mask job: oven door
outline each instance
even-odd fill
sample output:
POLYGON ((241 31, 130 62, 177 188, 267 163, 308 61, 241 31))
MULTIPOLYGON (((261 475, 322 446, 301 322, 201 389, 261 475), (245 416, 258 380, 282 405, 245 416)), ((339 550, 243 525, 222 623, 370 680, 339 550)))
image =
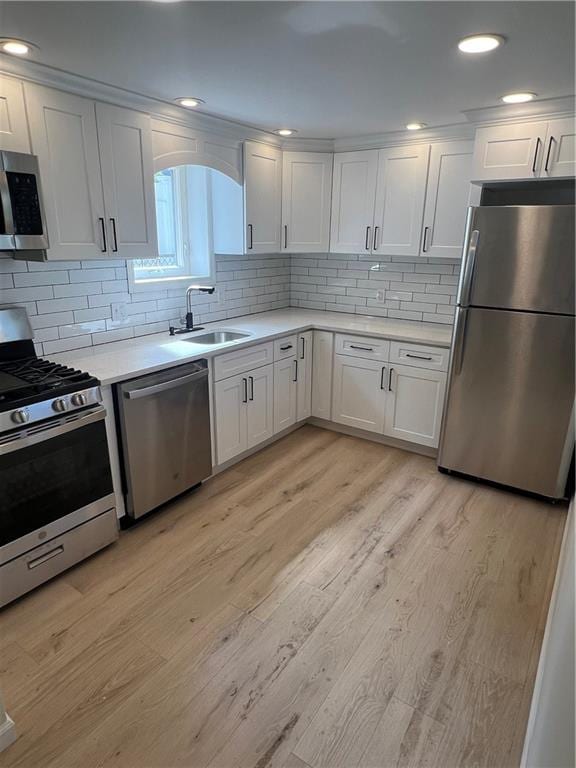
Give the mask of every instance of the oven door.
POLYGON ((36 156, 4 151, 0 155, 0 249, 31 250, 43 250, 49 247, 40 187, 38 162, 36 156))
POLYGON ((34 426, 0 438, 0 564, 6 563, 41 543, 76 527, 115 506, 105 425, 105 409, 100 407, 64 417, 57 421, 34 426))

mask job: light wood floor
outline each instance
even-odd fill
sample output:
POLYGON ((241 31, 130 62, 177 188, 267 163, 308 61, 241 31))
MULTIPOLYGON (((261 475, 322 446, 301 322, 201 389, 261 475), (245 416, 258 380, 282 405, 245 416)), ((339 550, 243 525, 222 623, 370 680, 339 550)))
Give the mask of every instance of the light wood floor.
POLYGON ((118 543, 1 612, 1 685, 20 737, 0 759, 2 767, 55 768, 110 766, 129 768, 230 768, 398 766, 518 766, 537 661, 566 510, 440 474, 431 459, 307 426, 215 478, 199 490, 123 534, 118 543))

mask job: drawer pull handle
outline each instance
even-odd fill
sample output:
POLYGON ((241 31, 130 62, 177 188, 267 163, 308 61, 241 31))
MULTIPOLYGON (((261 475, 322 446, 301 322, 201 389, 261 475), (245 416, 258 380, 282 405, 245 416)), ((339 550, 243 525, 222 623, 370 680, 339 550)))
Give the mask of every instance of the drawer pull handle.
POLYGON ((373 348, 355 345, 350 344, 350 349, 352 349, 364 351, 368 351, 373 352, 374 350, 373 348))
POLYGON ((395 369, 391 368, 390 367, 389 372, 388 387, 388 391, 392 392, 392 377, 394 370, 395 369))
POLYGON ((409 353, 406 353, 406 357, 422 360, 431 361, 434 359, 430 356, 426 356, 409 353))
POLYGON ((385 389, 384 384, 384 379, 386 368, 387 367, 382 367, 381 372, 380 389, 383 390, 385 389))
POLYGON ((293 360, 294 368, 294 375, 293 382, 297 382, 298 380, 298 360, 296 359, 293 360))
POLYGON ((31 570, 39 566, 64 552, 64 547, 60 545, 48 552, 28 562, 27 565, 28 569, 31 570))
POLYGON ((290 344, 282 346, 280 348, 281 351, 286 351, 290 349, 292 349, 293 344, 290 344))
POLYGON ((247 404, 248 400, 248 382, 246 378, 242 378, 243 388, 243 397, 242 402, 247 404))
POLYGON ((250 389, 249 400, 252 401, 254 400, 254 378, 251 376, 249 376, 250 389))

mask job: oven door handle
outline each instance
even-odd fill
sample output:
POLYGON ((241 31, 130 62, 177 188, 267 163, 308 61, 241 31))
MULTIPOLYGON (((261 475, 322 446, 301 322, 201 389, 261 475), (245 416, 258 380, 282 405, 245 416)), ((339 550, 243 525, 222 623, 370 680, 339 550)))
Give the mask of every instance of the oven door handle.
POLYGON ((0 203, 3 214, 5 228, 5 232, 0 234, 15 235, 12 210, 12 205, 7 178, 7 175, 5 171, 0 171, 0 203))
POLYGON ((97 408, 76 417, 60 423, 53 427, 46 425, 40 429, 35 425, 21 430, 21 436, 14 439, 14 436, 10 434, 4 437, 5 443, 0 437, 0 455, 8 454, 15 451, 59 436, 68 433, 92 423, 105 419, 106 411, 103 406, 98 406, 97 408))

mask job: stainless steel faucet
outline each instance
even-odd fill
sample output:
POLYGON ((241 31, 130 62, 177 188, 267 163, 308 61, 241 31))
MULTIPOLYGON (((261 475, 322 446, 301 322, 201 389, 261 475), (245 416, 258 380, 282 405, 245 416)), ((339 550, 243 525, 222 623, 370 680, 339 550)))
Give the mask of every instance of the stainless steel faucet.
POLYGON ((186 290, 186 304, 187 310, 185 320, 185 326, 177 331, 174 327, 170 326, 170 335, 186 333, 198 330, 202 330, 203 326, 194 326, 194 320, 191 301, 191 297, 194 291, 211 294, 215 293, 215 286, 207 286, 195 284, 190 284, 186 290))

